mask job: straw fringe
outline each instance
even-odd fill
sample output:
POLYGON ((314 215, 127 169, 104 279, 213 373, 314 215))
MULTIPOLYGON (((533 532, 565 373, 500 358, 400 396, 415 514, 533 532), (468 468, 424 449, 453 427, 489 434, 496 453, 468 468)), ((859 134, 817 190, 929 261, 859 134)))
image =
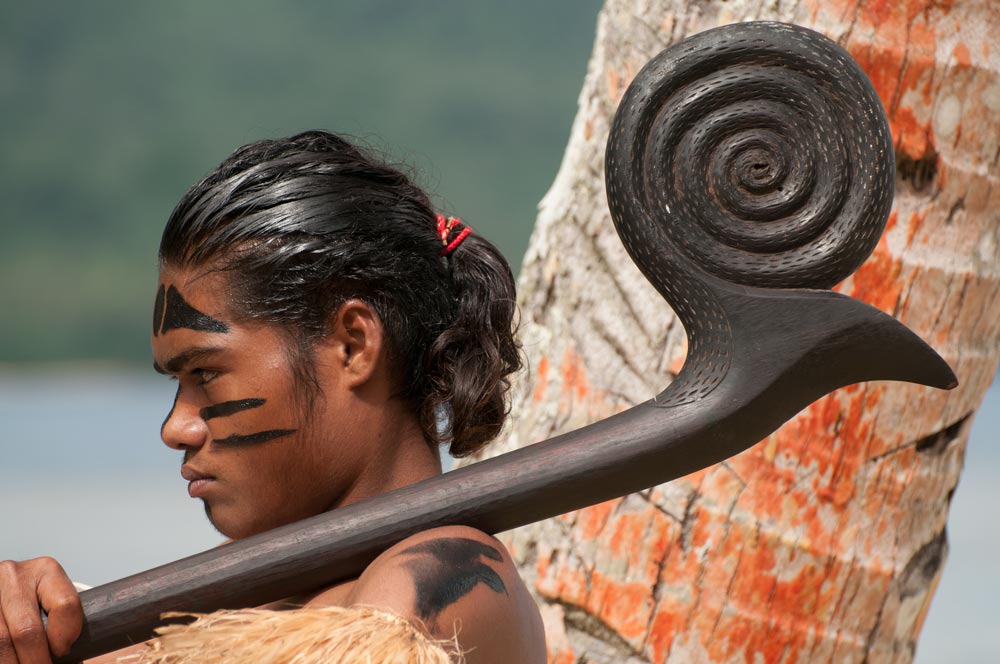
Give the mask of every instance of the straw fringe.
POLYGON ((240 664, 250 662, 260 664, 459 664, 463 662, 456 638, 451 641, 435 641, 428 637, 413 623, 392 613, 365 607, 325 607, 281 611, 259 610, 219 611, 208 614, 174 613, 164 614, 163 618, 196 617, 191 624, 176 624, 158 628, 156 638, 149 642, 147 651, 118 659, 121 664, 240 664))

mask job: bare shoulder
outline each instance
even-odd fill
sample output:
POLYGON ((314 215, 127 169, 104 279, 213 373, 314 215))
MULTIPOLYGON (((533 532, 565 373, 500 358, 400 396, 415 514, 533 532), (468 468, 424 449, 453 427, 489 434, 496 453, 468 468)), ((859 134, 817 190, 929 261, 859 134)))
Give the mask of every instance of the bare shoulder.
POLYGON ((449 526, 428 530, 409 537, 386 551, 371 564, 352 587, 347 603, 387 609, 422 625, 435 638, 450 639, 456 636, 469 664, 518 661, 528 664, 545 661, 544 633, 537 607, 520 577, 511 557, 500 541, 478 530, 462 526, 449 526))

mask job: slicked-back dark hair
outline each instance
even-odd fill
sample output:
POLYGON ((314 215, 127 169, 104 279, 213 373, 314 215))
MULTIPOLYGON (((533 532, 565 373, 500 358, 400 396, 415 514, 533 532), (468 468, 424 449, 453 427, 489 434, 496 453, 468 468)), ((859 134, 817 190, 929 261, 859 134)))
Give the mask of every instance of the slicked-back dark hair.
POLYGON ((520 353, 512 331, 515 308, 514 281, 507 261, 491 243, 473 232, 448 256, 442 256, 435 214, 426 194, 405 174, 335 134, 313 130, 284 139, 259 141, 242 147, 183 195, 165 227, 159 253, 161 264, 183 268, 221 269, 229 274, 232 291, 230 306, 237 317, 277 324, 289 333, 300 377, 315 390, 311 343, 326 333, 328 323, 344 301, 359 297, 373 307, 385 330, 390 367, 398 380, 399 396, 411 403, 429 443, 450 443, 450 454, 461 457, 477 450, 498 434, 508 410, 509 375, 520 367, 520 353))

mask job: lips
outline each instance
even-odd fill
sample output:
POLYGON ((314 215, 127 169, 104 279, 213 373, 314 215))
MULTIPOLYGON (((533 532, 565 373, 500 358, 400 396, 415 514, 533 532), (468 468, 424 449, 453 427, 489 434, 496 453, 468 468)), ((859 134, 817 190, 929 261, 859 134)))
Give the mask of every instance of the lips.
POLYGON ((215 477, 197 470, 186 464, 182 466, 181 473, 182 477, 189 481, 188 492, 190 496, 195 498, 204 497, 209 490, 213 487, 216 481, 215 477))

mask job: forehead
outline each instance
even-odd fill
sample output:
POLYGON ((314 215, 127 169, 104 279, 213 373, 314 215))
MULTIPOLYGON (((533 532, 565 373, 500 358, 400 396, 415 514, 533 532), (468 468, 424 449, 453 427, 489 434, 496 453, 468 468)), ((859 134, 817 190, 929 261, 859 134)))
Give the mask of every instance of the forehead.
POLYGON ((175 330, 187 330, 212 334, 224 334, 230 331, 229 296, 228 281, 224 275, 218 272, 195 272, 191 270, 163 269, 160 273, 154 304, 152 332, 155 338, 175 330))
POLYGON ((275 377, 274 371, 287 372, 290 359, 288 341, 281 328, 272 324, 244 319, 232 313, 233 290, 227 272, 161 269, 153 308, 152 345, 154 368, 162 373, 177 373, 198 362, 221 362, 231 367, 240 367, 253 373, 275 377))
POLYGON ((287 339, 279 328, 271 324, 244 320, 232 313, 233 292, 230 283, 230 277, 226 272, 161 269, 154 302, 151 340, 155 368, 162 373, 176 373, 196 360, 225 360, 231 363, 249 363, 268 371, 287 364, 287 339))
POLYGON ((213 356, 239 345, 240 334, 234 328, 227 306, 228 296, 227 281, 221 273, 195 273, 188 270, 165 269, 160 272, 153 309, 152 332, 152 348, 154 356, 154 368, 161 373, 177 373, 188 363, 199 357, 213 356))

